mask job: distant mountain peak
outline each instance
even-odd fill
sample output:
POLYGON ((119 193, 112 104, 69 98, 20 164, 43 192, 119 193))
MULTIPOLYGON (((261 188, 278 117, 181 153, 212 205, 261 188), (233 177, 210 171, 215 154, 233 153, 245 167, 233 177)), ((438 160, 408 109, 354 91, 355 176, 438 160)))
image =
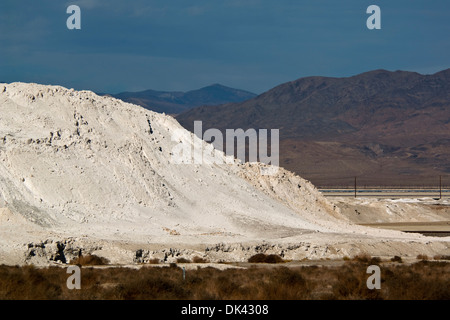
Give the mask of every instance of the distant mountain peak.
POLYGON ((114 97, 130 103, 136 104, 153 111, 160 112, 164 112, 170 114, 177 114, 198 106, 211 105, 218 105, 228 103, 242 102, 249 99, 254 98, 256 94, 246 91, 225 86, 215 82, 214 84, 198 89, 185 92, 177 91, 158 91, 150 89, 138 92, 124 92, 110 95, 114 97))
POLYGON ((221 87, 230 88, 219 83, 215 83, 213 84, 212 84, 206 87, 221 87))

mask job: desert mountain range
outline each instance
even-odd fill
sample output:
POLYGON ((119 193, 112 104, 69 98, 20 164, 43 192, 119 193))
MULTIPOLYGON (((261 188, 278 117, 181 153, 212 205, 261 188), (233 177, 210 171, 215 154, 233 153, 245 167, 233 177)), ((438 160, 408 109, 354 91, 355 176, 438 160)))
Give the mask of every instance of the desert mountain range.
POLYGON ((218 105, 226 103, 241 102, 252 98, 257 95, 247 91, 232 88, 218 84, 214 84, 199 89, 186 92, 176 91, 171 92, 165 91, 148 90, 137 92, 124 92, 108 95, 127 102, 139 105, 149 110, 169 114, 176 114, 181 113, 194 107, 205 105, 218 105))
POLYGON ((310 180, 319 187, 352 186, 355 176, 361 186, 438 186, 440 174, 446 183, 450 185, 450 68, 431 75, 423 75, 416 72, 376 70, 345 78, 317 77, 307 77, 282 84, 247 101, 216 106, 201 106, 180 114, 175 118, 186 128, 192 131, 194 120, 203 120, 203 129, 216 128, 222 130, 229 128, 280 129, 280 165, 310 180))

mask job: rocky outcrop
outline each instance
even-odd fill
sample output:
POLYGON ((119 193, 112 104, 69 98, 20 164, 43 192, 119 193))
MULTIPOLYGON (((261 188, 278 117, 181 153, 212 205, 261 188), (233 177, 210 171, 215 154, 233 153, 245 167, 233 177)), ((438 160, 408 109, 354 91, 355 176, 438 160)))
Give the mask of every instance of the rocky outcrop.
POLYGON ((70 238, 69 239, 57 240, 48 239, 41 242, 32 243, 28 243, 25 255, 25 262, 38 265, 41 264, 56 263, 60 263, 64 264, 68 263, 84 254, 89 254, 97 250, 101 250, 101 247, 95 246, 87 246, 84 244, 78 243, 76 239, 70 238))

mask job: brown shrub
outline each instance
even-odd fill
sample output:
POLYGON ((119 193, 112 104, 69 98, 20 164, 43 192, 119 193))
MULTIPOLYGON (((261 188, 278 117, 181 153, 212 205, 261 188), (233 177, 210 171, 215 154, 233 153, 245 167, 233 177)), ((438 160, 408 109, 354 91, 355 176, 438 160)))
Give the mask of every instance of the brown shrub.
POLYGON ((381 258, 377 257, 373 257, 369 260, 368 264, 373 265, 377 265, 381 263, 381 258))
POLYGON ((177 263, 191 263, 191 261, 185 258, 180 257, 182 258, 177 258, 177 263))
POLYGON ((205 259, 197 256, 193 256, 195 257, 191 260, 195 263, 207 263, 209 262, 205 259))
POLYGON ((424 254, 420 254, 416 257, 418 260, 422 260, 426 261, 430 258, 426 255, 424 254))
POLYGON ((367 263, 371 260, 371 256, 368 255, 368 254, 362 253, 364 254, 359 254, 354 257, 353 260, 354 261, 360 262, 363 263, 367 263))
POLYGON ((248 260, 249 263, 264 263, 266 258, 266 255, 261 253, 259 254, 258 254, 251 256, 248 260))
POLYGON ((450 260, 450 255, 436 255, 432 258, 435 260, 450 260))
POLYGON ((281 263, 285 261, 279 256, 274 254, 266 255, 261 253, 251 256, 248 260, 249 263, 281 263))
POLYGON ((393 256, 395 257, 391 258, 391 261, 394 262, 402 263, 403 261, 401 257, 399 256, 393 256))
POLYGON ((265 263, 283 263, 284 261, 280 256, 273 254, 271 254, 266 257, 265 263))
POLYGON ((83 266, 92 265, 107 265, 109 262, 109 260, 103 257, 101 257, 94 255, 87 255, 85 256, 81 255, 81 256, 71 261, 70 264, 83 266))

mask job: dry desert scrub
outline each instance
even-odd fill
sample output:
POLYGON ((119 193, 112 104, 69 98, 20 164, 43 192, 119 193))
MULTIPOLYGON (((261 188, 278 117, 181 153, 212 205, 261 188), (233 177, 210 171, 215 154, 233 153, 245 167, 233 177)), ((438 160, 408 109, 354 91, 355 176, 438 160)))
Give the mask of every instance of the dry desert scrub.
POLYGON ((193 260, 192 258, 193 263, 208 263, 208 260, 205 259, 197 256, 194 256, 193 260))
POLYGON ((450 260, 450 255, 436 255, 432 258, 435 260, 450 260))
POLYGON ((416 258, 419 260, 425 261, 429 260, 429 257, 428 256, 423 254, 419 254, 416 258))
POLYGON ((366 284, 367 279, 370 275, 366 273, 371 258, 368 262, 348 261, 341 266, 330 267, 308 266, 298 267, 274 266, 269 268, 253 266, 247 269, 232 269, 220 270, 210 267, 200 268, 186 271, 186 280, 182 279, 182 270, 174 264, 170 267, 162 266, 157 267, 143 266, 137 269, 115 267, 107 268, 81 267, 81 290, 69 290, 66 286, 68 275, 65 268, 57 267, 38 268, 31 266, 22 267, 0 266, 0 299, 105 299, 109 300, 158 299, 220 299, 249 300, 280 299, 284 300, 313 299, 450 299, 450 263, 443 261, 420 261, 412 265, 398 264, 381 265, 381 290, 368 290, 366 284))
POLYGON ((108 259, 94 255, 88 255, 84 256, 82 255, 77 258, 71 261, 70 264, 82 266, 102 265, 106 265, 109 263, 108 259))
POLYGON ((249 263, 282 263, 284 262, 282 258, 279 256, 275 254, 271 254, 267 255, 262 253, 251 256, 248 260, 249 263))

